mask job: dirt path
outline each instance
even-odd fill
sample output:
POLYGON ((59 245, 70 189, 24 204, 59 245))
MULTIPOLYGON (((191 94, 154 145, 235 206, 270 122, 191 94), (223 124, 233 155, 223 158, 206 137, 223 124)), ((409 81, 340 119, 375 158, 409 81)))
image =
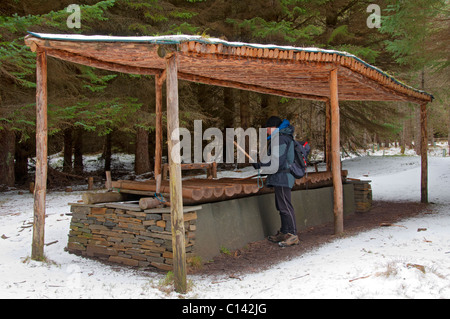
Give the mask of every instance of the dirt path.
MULTIPOLYGON (((240 274, 256 272, 267 269, 273 265, 299 256, 311 250, 329 242, 335 239, 333 223, 323 225, 309 228, 300 232, 299 237, 301 240, 299 245, 285 248, 281 248, 277 245, 266 240, 251 243, 241 250, 232 251, 230 255, 226 254, 222 254, 213 259, 214 261, 203 265, 201 268, 190 273, 210 275, 228 274, 232 276, 240 274)), ((432 207, 424 204, 414 203, 374 202, 373 207, 369 212, 363 213, 357 213, 344 219, 344 225, 345 232, 342 236, 353 236, 363 231, 379 227, 383 224, 397 224, 400 220, 431 211, 432 207)))

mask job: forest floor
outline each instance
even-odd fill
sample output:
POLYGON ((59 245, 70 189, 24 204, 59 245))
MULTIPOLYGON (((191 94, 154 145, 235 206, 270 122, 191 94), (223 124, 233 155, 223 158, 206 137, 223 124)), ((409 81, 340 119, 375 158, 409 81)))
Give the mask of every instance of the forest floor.
POLYGON ((299 232, 298 234, 300 241, 299 245, 284 248, 280 248, 278 244, 273 243, 266 239, 260 241, 249 243, 245 248, 236 250, 229 253, 223 253, 215 258, 212 262, 204 264, 201 268, 191 272, 197 274, 213 275, 226 274, 233 276, 257 272, 268 269, 281 262, 290 260, 340 238, 344 238, 357 235, 359 233, 386 225, 382 227, 398 227, 397 223, 404 219, 413 217, 429 211, 429 206, 420 203, 408 202, 397 202, 375 201, 370 211, 362 213, 358 213, 345 217, 344 221, 345 227, 345 231, 342 235, 334 236, 334 223, 329 223, 312 227, 299 232))
MULTIPOLYGON (((33 195, 24 189, 11 189, 0 193, 0 298, 112 298, 196 298, 200 299, 297 298, 450 298, 450 236, 448 230, 450 223, 450 195, 448 191, 450 179, 450 157, 443 158, 439 150, 429 158, 429 205, 420 204, 420 157, 391 155, 384 149, 386 156, 366 156, 343 160, 343 169, 348 170, 351 177, 371 180, 373 195, 373 208, 368 212, 345 217, 343 235, 335 237, 332 223, 302 230, 299 234, 301 240, 298 246, 281 248, 265 239, 248 245, 238 250, 221 254, 189 274, 190 289, 186 295, 179 295, 164 283, 167 278, 166 274, 150 269, 136 269, 104 263, 65 252, 70 221, 68 202, 77 202, 86 190, 86 185, 72 185, 72 192, 67 192, 63 189, 49 189, 46 201, 46 263, 30 260, 33 217, 33 195)), ((249 168, 219 174, 254 174, 249 168)), ((132 162, 121 155, 120 162, 126 171, 132 162)), ((94 158, 91 165, 98 164, 94 158)))

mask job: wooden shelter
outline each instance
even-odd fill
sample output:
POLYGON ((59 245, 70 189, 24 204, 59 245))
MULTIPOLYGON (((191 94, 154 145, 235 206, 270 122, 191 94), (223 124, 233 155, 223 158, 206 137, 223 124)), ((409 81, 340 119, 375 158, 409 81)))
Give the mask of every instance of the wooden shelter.
POLYGON ((377 68, 348 53, 322 49, 229 42, 218 39, 184 35, 152 37, 129 37, 41 34, 31 33, 25 37, 26 44, 37 53, 37 151, 35 205, 35 216, 32 258, 37 259, 43 256, 44 224, 47 164, 47 56, 76 63, 117 72, 156 76, 156 113, 157 119, 155 176, 161 176, 161 148, 162 130, 161 126, 162 86, 166 80, 169 154, 170 176, 170 194, 174 259, 174 271, 178 290, 185 290, 185 272, 183 214, 180 155, 171 151, 179 141, 179 136, 172 134, 178 126, 178 79, 293 98, 323 101, 326 105, 327 115, 327 136, 331 161, 327 166, 332 170, 334 193, 335 233, 343 233, 343 199, 340 152, 339 100, 388 101, 400 101, 418 104, 421 108, 422 201, 427 203, 427 104, 433 100, 432 95, 405 85, 377 68))

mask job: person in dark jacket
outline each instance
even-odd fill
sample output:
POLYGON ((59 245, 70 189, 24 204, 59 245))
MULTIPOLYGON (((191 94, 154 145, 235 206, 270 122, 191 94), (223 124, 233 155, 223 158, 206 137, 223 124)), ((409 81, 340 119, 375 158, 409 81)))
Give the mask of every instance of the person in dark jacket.
POLYGON ((266 186, 274 188, 276 209, 280 212, 281 228, 276 235, 267 237, 270 241, 278 243, 281 246, 290 246, 300 243, 297 234, 295 212, 291 200, 291 190, 295 182, 295 178, 289 171, 289 167, 294 161, 294 147, 293 140, 294 128, 290 124, 288 120, 282 120, 278 117, 272 116, 267 121, 265 126, 267 129, 269 143, 268 144, 268 155, 271 156, 271 161, 264 163, 258 162, 252 164, 255 169, 261 169, 264 174, 264 168, 272 165, 274 160, 278 163, 274 173, 269 174, 266 180, 266 186), (278 145, 271 145, 273 140, 278 140, 278 145))

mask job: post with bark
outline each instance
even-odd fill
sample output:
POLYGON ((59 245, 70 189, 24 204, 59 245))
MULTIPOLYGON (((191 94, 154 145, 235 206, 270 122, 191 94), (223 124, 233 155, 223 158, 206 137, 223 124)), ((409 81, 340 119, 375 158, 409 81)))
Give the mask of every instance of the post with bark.
POLYGON ((166 69, 167 74, 166 78, 167 96, 167 125, 170 180, 170 189, 171 217, 173 256, 173 268, 175 283, 175 290, 180 293, 186 293, 187 288, 186 273, 185 235, 183 209, 182 190, 181 160, 179 144, 180 143, 179 128, 178 86, 177 71, 177 54, 172 52, 166 55, 166 69))
POLYGON ((32 250, 31 258, 34 260, 44 260, 44 241, 45 219, 45 206, 47 182, 47 97, 47 55, 45 51, 38 50, 36 61, 36 164, 35 179, 34 202, 34 220, 33 227, 32 250))
POLYGON ((154 173, 156 181, 157 187, 157 193, 159 193, 161 182, 161 175, 162 165, 161 161, 162 157, 162 107, 163 100, 162 93, 162 86, 166 76, 166 71, 161 75, 155 75, 156 108, 156 112, 155 139, 155 162, 154 173))
POLYGON ((111 171, 106 171, 105 174, 106 174, 106 178, 105 187, 108 191, 112 190, 112 182, 111 171))
POLYGON ((331 171, 331 107, 329 99, 325 104, 325 153, 326 167, 327 171, 331 171))
POLYGON ((340 118, 338 94, 338 73, 337 69, 331 70, 330 85, 330 94, 331 116, 331 150, 332 172, 333 185, 334 193, 333 197, 334 209, 334 222, 335 234, 340 234, 344 232, 343 219, 343 189, 341 172, 340 149, 340 118))
POLYGON ((420 107, 420 113, 421 135, 420 151, 421 155, 421 203, 428 203, 428 156, 427 152, 428 148, 427 120, 427 104, 423 103, 420 107))

